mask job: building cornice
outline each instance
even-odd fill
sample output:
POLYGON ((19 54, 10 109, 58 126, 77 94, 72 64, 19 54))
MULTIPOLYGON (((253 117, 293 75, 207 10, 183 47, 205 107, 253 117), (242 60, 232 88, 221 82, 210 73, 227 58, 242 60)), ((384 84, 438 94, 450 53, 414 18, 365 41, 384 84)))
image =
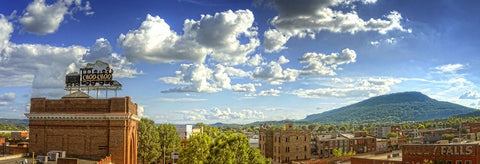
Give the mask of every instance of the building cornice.
POLYGON ((127 120, 131 119, 136 121, 140 121, 140 117, 134 114, 114 113, 93 114, 81 114, 61 113, 25 113, 25 115, 28 119, 33 120, 127 120))

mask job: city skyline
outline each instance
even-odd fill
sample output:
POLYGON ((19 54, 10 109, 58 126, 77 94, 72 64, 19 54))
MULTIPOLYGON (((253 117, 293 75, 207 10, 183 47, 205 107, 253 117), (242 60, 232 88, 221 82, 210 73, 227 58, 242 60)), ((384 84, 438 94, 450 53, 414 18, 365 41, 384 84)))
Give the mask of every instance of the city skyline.
POLYGON ((395 92, 418 91, 438 100, 451 102, 474 108, 480 107, 479 62, 480 31, 476 29, 480 24, 476 1, 457 3, 450 1, 327 0, 323 1, 310 0, 294 1, 277 0, 231 1, 181 0, 175 1, 115 2, 71 0, 52 0, 16 1, 9 0, 0 2, 0 94, 0 111, 3 118, 25 118, 31 97, 59 98, 67 93, 64 89, 65 73, 76 71, 85 64, 101 60, 109 63, 115 71, 114 78, 123 84, 123 90, 118 92, 118 96, 128 96, 144 110, 143 115, 159 123, 247 123, 258 121, 296 119, 348 105, 371 97, 395 92))

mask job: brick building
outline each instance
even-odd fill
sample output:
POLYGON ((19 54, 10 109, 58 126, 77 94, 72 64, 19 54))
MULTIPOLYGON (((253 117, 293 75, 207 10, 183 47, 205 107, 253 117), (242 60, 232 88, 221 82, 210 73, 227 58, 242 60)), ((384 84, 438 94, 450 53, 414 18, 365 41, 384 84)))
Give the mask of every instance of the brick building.
POLYGON ((293 122, 286 122, 285 127, 286 125, 286 130, 260 128, 259 137, 259 147, 261 154, 267 158, 271 158, 273 163, 290 163, 291 161, 300 160, 310 159, 311 149, 310 143, 311 141, 311 130, 297 130, 293 128, 293 122))
POLYGON ((461 127, 466 129, 467 131, 467 133, 476 133, 480 132, 480 123, 462 123, 461 127))
POLYGON ((352 152, 361 153, 374 152, 377 146, 376 142, 376 138, 367 136, 365 132, 357 132, 353 134, 342 134, 342 133, 326 135, 319 135, 315 136, 316 143, 318 156, 320 158, 327 158, 334 157, 333 150, 336 149, 340 149, 344 152, 352 152))
POLYGON ((111 155, 113 163, 122 163, 126 164, 137 163, 137 132, 138 122, 140 119, 137 115, 137 104, 133 103, 129 97, 120 97, 104 99, 95 99, 82 92, 78 91, 65 96, 60 99, 32 98, 31 103, 30 113, 25 114, 29 119, 30 139, 29 152, 34 152, 39 155, 44 155, 48 152, 53 150, 60 151, 66 151, 67 156, 92 159, 97 160, 104 158, 109 155, 111 155))
POLYGON ((404 145, 402 148, 402 160, 403 164, 411 164, 424 163, 425 160, 431 161, 436 164, 436 163, 447 164, 480 164, 480 158, 479 147, 478 142, 474 144, 429 144, 431 145, 412 144, 404 145))

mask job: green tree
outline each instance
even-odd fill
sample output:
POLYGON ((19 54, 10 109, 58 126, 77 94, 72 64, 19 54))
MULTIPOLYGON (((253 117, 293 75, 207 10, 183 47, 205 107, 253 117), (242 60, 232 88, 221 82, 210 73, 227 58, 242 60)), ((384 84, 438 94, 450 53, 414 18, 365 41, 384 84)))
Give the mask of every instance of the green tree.
POLYGON ((225 133, 220 134, 215 140, 212 146, 210 146, 210 155, 207 160, 213 163, 223 164, 226 163, 239 163, 243 164, 258 163, 265 163, 266 160, 264 158, 260 153, 258 149, 250 147, 248 138, 242 134, 234 134, 230 131, 225 133))
POLYGON ((210 126, 208 126, 202 123, 198 123, 194 126, 198 127, 202 127, 203 129, 203 133, 205 133, 210 136, 214 138, 219 134, 220 134, 220 130, 218 128, 210 126))
POLYGON ((453 134, 443 134, 442 137, 443 139, 451 141, 449 140, 451 140, 456 136, 453 134))
POLYGON ((180 144, 181 140, 178 134, 174 125, 170 124, 162 124, 158 126, 157 125, 157 129, 159 138, 159 146, 158 144, 160 151, 159 160, 163 160, 165 162, 171 158, 171 153, 177 151, 177 152, 181 149, 180 144))
POLYGON ((155 126, 154 121, 146 118, 142 118, 140 122, 138 124, 138 158, 143 163, 151 163, 155 161, 160 154, 159 149, 159 136, 155 126))
POLYGON ((213 145, 213 138, 208 135, 204 133, 202 134, 195 135, 186 140, 188 141, 186 146, 181 151, 178 163, 189 164, 201 164, 208 163, 207 158, 209 157, 210 153, 210 146, 213 145))
POLYGON ((333 153, 334 157, 342 157, 343 156, 343 152, 342 149, 338 148, 339 149, 333 149, 333 153))
POLYGON ((398 137, 399 135, 398 134, 394 132, 389 132, 391 133, 388 133, 386 137, 387 139, 393 137, 398 137))

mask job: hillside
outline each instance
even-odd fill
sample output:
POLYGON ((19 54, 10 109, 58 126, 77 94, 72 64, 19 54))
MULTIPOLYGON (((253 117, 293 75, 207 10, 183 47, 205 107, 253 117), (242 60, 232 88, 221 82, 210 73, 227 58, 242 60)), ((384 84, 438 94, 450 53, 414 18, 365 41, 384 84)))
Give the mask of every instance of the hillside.
POLYGON ((367 123, 390 122, 415 121, 429 120, 439 118, 445 118, 456 115, 464 114, 475 111, 475 109, 447 102, 439 101, 432 99, 425 95, 419 92, 404 92, 400 93, 397 93, 373 97, 358 103, 332 110, 318 114, 308 115, 303 121, 307 121, 313 123, 320 123, 324 124, 329 123, 367 123))

